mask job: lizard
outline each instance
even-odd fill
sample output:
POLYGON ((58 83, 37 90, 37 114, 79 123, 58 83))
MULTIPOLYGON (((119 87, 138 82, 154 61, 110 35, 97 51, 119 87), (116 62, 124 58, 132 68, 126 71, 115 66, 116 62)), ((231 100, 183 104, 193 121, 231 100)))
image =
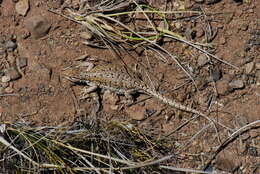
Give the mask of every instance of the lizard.
POLYGON ((75 83, 82 83, 91 86, 84 92, 88 93, 93 91, 98 88, 107 89, 115 92, 121 94, 125 94, 126 97, 136 92, 140 92, 156 98, 166 104, 173 107, 183 111, 192 113, 207 118, 207 115, 202 112, 177 102, 164 96, 152 88, 148 85, 142 80, 134 75, 134 73, 128 73, 123 71, 119 67, 114 65, 110 63, 99 65, 94 65, 90 63, 86 65, 79 65, 73 66, 68 69, 63 73, 65 78, 75 83))

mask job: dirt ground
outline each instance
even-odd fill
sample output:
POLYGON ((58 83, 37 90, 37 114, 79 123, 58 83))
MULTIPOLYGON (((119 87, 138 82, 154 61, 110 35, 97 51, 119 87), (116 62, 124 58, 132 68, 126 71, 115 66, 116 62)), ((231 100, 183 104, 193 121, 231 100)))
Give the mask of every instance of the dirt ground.
MULTIPOLYGON (((104 121, 109 120, 129 121, 133 125, 158 138, 168 135, 169 143, 173 146, 181 145, 177 152, 173 149, 169 150, 178 156, 173 162, 174 167, 199 168, 201 164, 206 164, 212 154, 230 135, 244 126, 260 119, 260 0, 254 0, 222 0, 218 2, 213 0, 206 0, 200 4, 198 0, 168 1, 167 10, 183 6, 187 9, 202 9, 206 15, 202 18, 185 20, 181 18, 172 22, 173 31, 177 32, 194 42, 201 42, 207 38, 215 49, 210 50, 213 54, 237 67, 232 67, 212 58, 206 57, 195 49, 180 42, 166 40, 163 46, 176 56, 194 75, 199 90, 195 90, 194 85, 187 81, 187 77, 171 58, 166 62, 160 61, 156 55, 151 53, 147 55, 132 51, 133 58, 127 54, 123 55, 123 62, 130 63, 143 62, 155 76, 160 85, 159 90, 169 98, 173 98, 178 102, 194 107, 199 110, 208 113, 210 117, 219 123, 217 135, 214 127, 206 128, 209 124, 208 120, 201 118, 194 119, 192 123, 178 130, 173 131, 193 115, 177 110, 161 103, 157 100, 152 98, 128 107, 121 107, 110 103, 119 100, 122 104, 126 98, 109 93, 101 94, 101 109, 96 113, 96 103, 91 99, 80 100, 80 90, 81 86, 73 84, 62 77, 62 71, 74 62, 79 56, 86 55, 90 57, 110 61, 115 59, 112 53, 107 49, 99 49, 84 45, 80 34, 84 30, 82 26, 57 14, 52 13, 47 9, 59 9, 67 3, 61 4, 59 0, 34 0, 29 2, 30 6, 25 15, 21 15, 25 7, 17 8, 15 0, 2 0, 0 7, 0 116, 2 122, 26 122, 38 125, 47 125, 72 124, 76 121, 84 121, 85 117, 96 117, 104 121), (38 33, 37 28, 31 29, 36 20, 42 20, 45 27, 38 33), (191 139, 197 132, 198 135, 191 139)), ((208 172, 214 168, 222 171, 236 173, 260 173, 260 126, 258 121, 258 128, 250 129, 225 146, 208 167, 208 172)), ((153 6, 164 9, 166 1, 149 1, 153 6)), ((141 94, 136 97, 136 102, 145 99, 146 95, 141 94)), ((77 6, 77 1, 73 1, 72 7, 77 6)))

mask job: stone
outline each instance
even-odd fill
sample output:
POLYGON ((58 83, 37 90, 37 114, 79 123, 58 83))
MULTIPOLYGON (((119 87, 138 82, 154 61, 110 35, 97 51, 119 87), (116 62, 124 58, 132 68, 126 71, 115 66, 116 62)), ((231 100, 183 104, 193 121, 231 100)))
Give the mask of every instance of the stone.
POLYGON ((257 62, 255 65, 256 70, 260 70, 260 62, 257 62))
POLYGON ((198 57, 197 64, 198 62, 198 66, 203 66, 209 62, 209 61, 208 57, 204 54, 202 54, 198 57))
POLYGON ((210 80, 215 81, 215 82, 221 79, 222 77, 222 73, 220 69, 216 67, 212 69, 210 75, 211 75, 210 79, 211 78, 210 80))
POLYGON ((46 35, 47 35, 48 32, 51 26, 51 24, 42 16, 34 16, 26 20, 25 25, 25 26, 29 32, 30 32, 34 39, 38 39, 46 35))
POLYGON ((92 38, 92 34, 89 32, 81 32, 80 35, 80 37, 87 40, 91 40, 92 38))
POLYGON ((17 48, 17 44, 14 42, 10 40, 6 42, 5 45, 6 49, 12 51, 16 49, 17 48))
POLYGON ((138 121, 143 120, 146 118, 146 111, 145 107, 144 107, 140 105, 134 105, 128 108, 126 108, 126 112, 129 116, 130 117, 135 120, 140 120, 138 121))
POLYGON ((222 81, 218 81, 216 84, 216 87, 219 95, 227 95, 231 90, 230 89, 229 82, 226 80, 220 80, 222 81))
POLYGON ((23 16, 27 16, 26 15, 30 7, 29 2, 29 0, 19 0, 15 5, 15 9, 17 13, 23 16))
POLYGON ((227 42, 226 41, 225 37, 220 37, 219 42, 221 42, 219 43, 223 45, 227 42))
POLYGON ((250 62, 250 63, 245 64, 245 73, 248 74, 249 74, 253 71, 255 64, 254 62, 250 62))
POLYGON ((245 86, 244 82, 242 80, 238 79, 239 80, 232 80, 229 84, 230 87, 234 89, 243 89, 245 86))
POLYGON ((1 81, 2 83, 6 83, 10 81, 11 80, 10 76, 6 75, 4 76, 2 76, 1 81))

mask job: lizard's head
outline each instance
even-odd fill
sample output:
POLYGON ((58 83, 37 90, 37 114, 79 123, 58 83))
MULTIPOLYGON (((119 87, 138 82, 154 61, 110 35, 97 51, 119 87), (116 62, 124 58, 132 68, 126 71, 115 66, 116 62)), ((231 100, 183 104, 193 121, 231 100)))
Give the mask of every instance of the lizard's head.
POLYGON ((86 77, 82 74, 86 74, 84 73, 90 70, 89 69, 93 66, 92 65, 84 63, 80 63, 80 64, 70 66, 64 69, 62 73, 62 77, 63 77, 69 80, 69 81, 82 83, 87 83, 87 79, 85 79, 86 77))

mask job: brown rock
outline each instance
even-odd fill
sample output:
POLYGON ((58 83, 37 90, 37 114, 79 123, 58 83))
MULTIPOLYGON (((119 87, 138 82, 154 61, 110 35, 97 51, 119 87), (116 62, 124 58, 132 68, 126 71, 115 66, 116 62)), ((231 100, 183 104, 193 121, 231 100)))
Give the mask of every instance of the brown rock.
POLYGON ((29 0, 20 0, 16 3, 15 8, 16 12, 21 15, 24 16, 26 15, 30 7, 29 2, 29 0))
POLYGON ((135 105, 133 106, 132 106, 126 109, 126 112, 129 116, 130 117, 135 120, 143 120, 145 119, 145 115, 146 111, 145 107, 139 105, 135 105))
POLYGON ((33 38, 38 39, 46 35, 47 35, 48 32, 51 26, 51 25, 44 17, 40 16, 34 16, 30 18, 25 22, 25 26, 29 32, 30 32, 33 37, 33 38))
POLYGON ((81 32, 80 35, 80 37, 87 40, 91 40, 92 38, 92 34, 89 32, 81 32))
POLYGON ((246 74, 250 74, 253 70, 255 66, 255 63, 254 62, 250 62, 250 63, 245 64, 245 72, 246 74))
POLYGON ((230 90, 229 83, 227 80, 220 80, 222 81, 218 81, 216 84, 216 86, 218 93, 218 94, 223 95, 227 95, 228 94, 230 90))

